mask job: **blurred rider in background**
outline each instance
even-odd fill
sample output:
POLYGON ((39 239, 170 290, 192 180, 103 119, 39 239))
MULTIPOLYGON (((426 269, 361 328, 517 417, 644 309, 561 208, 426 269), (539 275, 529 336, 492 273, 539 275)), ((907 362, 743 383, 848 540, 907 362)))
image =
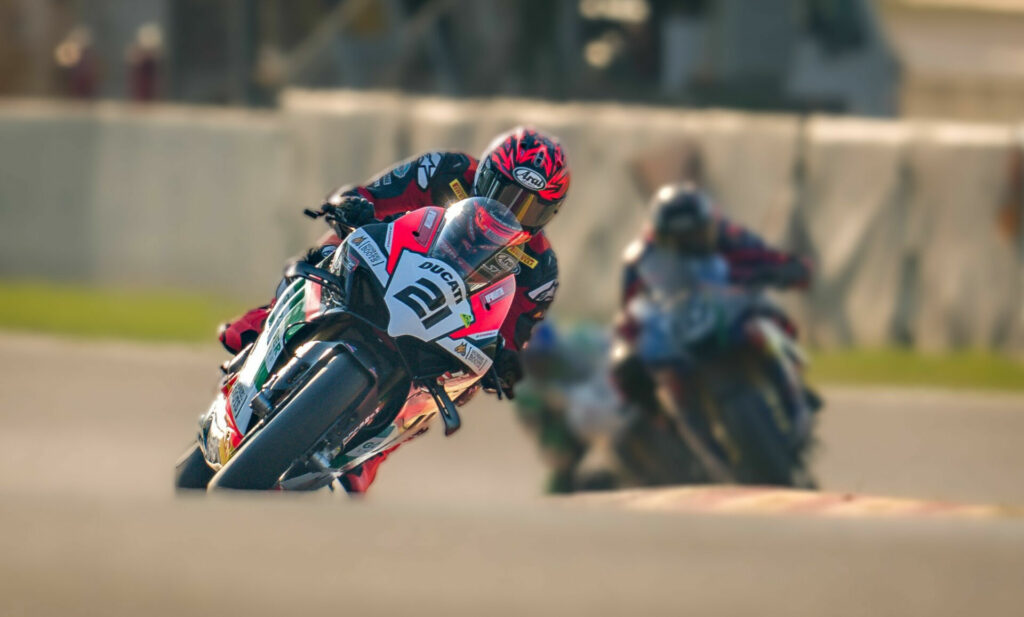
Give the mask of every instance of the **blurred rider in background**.
POLYGON ((517 389, 515 402, 517 417, 523 427, 536 441, 542 458, 549 469, 546 493, 566 493, 595 486, 581 486, 580 466, 595 440, 613 437, 625 422, 622 402, 608 378, 608 337, 603 329, 585 324, 559 330, 548 320, 536 327, 534 335, 522 356, 525 378, 517 389))
MULTIPOLYGON (((651 198, 649 221, 642 237, 633 242, 626 250, 621 293, 621 311, 616 327, 617 335, 628 343, 637 339, 637 326, 626 309, 633 300, 642 297, 668 296, 682 287, 696 283, 712 283, 748 287, 806 288, 811 282, 812 270, 808 259, 768 246, 758 235, 716 213, 709 195, 691 183, 663 185, 651 198), (651 267, 659 262, 663 267, 651 267)), ((653 382, 642 362, 636 355, 629 355, 615 365, 615 381, 626 399, 644 409, 655 410, 659 408, 653 382)), ((785 329, 795 336, 795 328, 784 315, 776 315, 785 329)))
MULTIPOLYGON (((530 338, 533 329, 544 317, 555 296, 558 285, 557 259, 542 228, 558 211, 566 196, 570 182, 570 173, 563 148, 557 139, 534 129, 520 127, 497 137, 478 159, 461 152, 431 152, 407 160, 382 172, 365 185, 344 186, 329 194, 325 202, 339 209, 347 226, 355 228, 372 223, 392 220, 412 210, 428 206, 447 206, 471 196, 486 197, 505 204, 529 236, 529 240, 500 254, 516 272, 516 296, 500 331, 504 345, 495 357, 494 368, 480 382, 485 390, 503 393, 512 398, 514 385, 523 377, 518 353, 530 338)), ((253 309, 220 329, 219 339, 228 351, 237 355, 257 339, 273 305, 253 309)), ((350 493, 364 493, 375 478, 378 467, 393 449, 369 460, 343 476, 342 483, 350 493)), ((331 231, 302 258, 315 265, 332 254, 341 240, 331 231)), ((464 404, 477 390, 472 389, 459 398, 457 404, 464 404)))

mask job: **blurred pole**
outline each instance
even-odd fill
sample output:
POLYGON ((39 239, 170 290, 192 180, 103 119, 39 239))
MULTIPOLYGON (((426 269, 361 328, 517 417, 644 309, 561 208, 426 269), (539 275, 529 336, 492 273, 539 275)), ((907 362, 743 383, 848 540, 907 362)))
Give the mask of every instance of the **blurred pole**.
POLYGON ((425 38, 425 50, 434 67, 435 77, 438 92, 447 96, 456 96, 462 93, 457 74, 458 72, 454 62, 444 35, 442 19, 443 15, 438 15, 435 19, 425 38))
POLYGON ((294 83, 300 80, 319 58, 329 50, 343 29, 350 25, 364 8, 369 5, 372 0, 344 0, 322 19, 319 26, 291 51, 287 54, 286 67, 286 83, 294 83))
POLYGON ((37 95, 52 92, 53 88, 51 52, 54 44, 54 26, 57 21, 53 7, 36 0, 20 0, 18 9, 21 16, 22 24, 29 47, 29 66, 27 78, 28 92, 37 95))
POLYGON ((386 75, 384 83, 399 83, 403 70, 421 48, 420 46, 429 44, 427 38, 432 30, 436 31, 440 18, 457 8, 464 0, 428 0, 415 14, 402 25, 402 30, 399 34, 399 47, 396 54, 396 58, 386 75))
POLYGON ((582 71, 581 17, 576 2, 563 1, 558 3, 559 8, 557 40, 553 45, 557 51, 557 70, 558 78, 555 85, 557 97, 562 100, 568 99, 577 89, 579 81, 578 77, 582 71))
POLYGON ((253 79, 253 75, 256 52, 256 43, 258 35, 258 14, 255 0, 228 0, 227 20, 228 46, 227 81, 230 85, 231 98, 233 102, 249 105, 256 104, 258 95, 253 79))

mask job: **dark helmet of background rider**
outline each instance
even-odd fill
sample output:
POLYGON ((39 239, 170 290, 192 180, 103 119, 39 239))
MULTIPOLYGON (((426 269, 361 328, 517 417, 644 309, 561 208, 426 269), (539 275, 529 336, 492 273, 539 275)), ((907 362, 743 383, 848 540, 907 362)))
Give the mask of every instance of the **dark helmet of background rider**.
POLYGON ((481 156, 474 180, 473 191, 475 195, 490 198, 505 204, 526 231, 535 232, 541 228, 555 215, 566 196, 570 182, 570 174, 564 151, 560 143, 554 138, 529 128, 519 127, 496 138, 481 156))
POLYGON ((650 215, 652 240, 656 246, 687 253, 707 253, 713 250, 716 233, 711 200, 708 195, 690 183, 664 185, 655 193, 650 202, 650 215))

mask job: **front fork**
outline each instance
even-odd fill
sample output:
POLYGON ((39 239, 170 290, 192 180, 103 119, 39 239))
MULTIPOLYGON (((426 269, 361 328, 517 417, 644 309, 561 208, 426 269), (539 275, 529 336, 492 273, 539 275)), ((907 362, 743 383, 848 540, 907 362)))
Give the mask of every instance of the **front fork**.
POLYGON ((789 433, 794 446, 798 446, 804 443, 811 433, 813 405, 809 392, 804 385, 800 368, 806 364, 806 354, 782 330, 775 322, 767 318, 755 318, 746 323, 744 329, 748 339, 768 358, 769 379, 778 385, 784 409, 789 411, 787 416, 791 425, 789 433))

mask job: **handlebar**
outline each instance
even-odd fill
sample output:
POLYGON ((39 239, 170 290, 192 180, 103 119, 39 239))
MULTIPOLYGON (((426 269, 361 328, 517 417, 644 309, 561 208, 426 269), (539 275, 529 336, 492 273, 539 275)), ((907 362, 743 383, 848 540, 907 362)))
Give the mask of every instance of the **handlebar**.
POLYGON ((324 218, 327 223, 339 238, 343 239, 356 229, 348 224, 344 221, 339 207, 326 203, 321 206, 320 210, 304 209, 303 212, 307 217, 314 219, 324 218))

